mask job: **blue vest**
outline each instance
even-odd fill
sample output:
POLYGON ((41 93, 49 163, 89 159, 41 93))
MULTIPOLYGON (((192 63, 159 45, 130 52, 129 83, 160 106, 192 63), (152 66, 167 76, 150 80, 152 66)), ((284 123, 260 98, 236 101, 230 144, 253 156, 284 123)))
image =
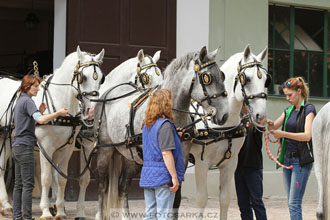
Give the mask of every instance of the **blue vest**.
POLYGON ((144 159, 140 180, 140 187, 146 188, 147 187, 158 187, 163 185, 172 183, 172 179, 170 174, 164 162, 161 150, 160 149, 158 141, 158 133, 160 128, 164 122, 169 121, 172 126, 176 148, 175 150, 172 150, 177 174, 179 182, 182 182, 184 179, 184 175, 185 169, 184 164, 184 160, 181 143, 176 131, 174 124, 168 119, 158 119, 152 127, 148 129, 145 125, 142 132, 143 152, 143 161, 144 159))

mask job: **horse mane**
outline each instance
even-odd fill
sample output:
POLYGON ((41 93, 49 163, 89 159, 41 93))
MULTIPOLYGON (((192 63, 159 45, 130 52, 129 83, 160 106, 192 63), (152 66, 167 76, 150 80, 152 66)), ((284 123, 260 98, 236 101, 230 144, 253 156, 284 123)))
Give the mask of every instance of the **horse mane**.
MULTIPOLYGON (((75 67, 78 61, 78 59, 77 52, 73 52, 71 53, 65 57, 60 67, 56 68, 53 73, 54 75, 58 72, 59 72, 64 68, 67 66, 71 67, 75 67)), ((85 53, 84 51, 83 53, 85 53)))
POLYGON ((165 69, 163 73, 165 77, 166 76, 173 75, 180 70, 186 68, 184 69, 188 70, 190 62, 195 58, 195 52, 191 52, 185 55, 175 59, 171 61, 171 62, 165 69))

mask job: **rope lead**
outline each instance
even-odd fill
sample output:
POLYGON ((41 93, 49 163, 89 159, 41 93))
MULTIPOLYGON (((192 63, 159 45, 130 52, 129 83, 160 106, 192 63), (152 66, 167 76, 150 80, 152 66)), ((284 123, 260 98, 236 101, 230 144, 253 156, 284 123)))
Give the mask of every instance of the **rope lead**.
POLYGON ((274 141, 275 140, 271 140, 269 137, 270 132, 265 132, 264 134, 266 150, 268 157, 272 160, 277 164, 283 168, 287 169, 291 169, 291 171, 294 167, 292 165, 288 166, 286 166, 280 163, 278 160, 279 157, 281 152, 281 144, 279 139, 274 141), (277 143, 279 144, 278 153, 277 157, 275 158, 270 151, 269 144, 269 142, 273 143, 277 143))

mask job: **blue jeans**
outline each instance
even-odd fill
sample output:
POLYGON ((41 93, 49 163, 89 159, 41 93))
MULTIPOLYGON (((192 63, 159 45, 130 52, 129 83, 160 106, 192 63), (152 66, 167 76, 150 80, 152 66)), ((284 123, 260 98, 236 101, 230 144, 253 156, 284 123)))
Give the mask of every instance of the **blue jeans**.
POLYGON ((235 172, 235 184, 238 201, 238 205, 241 213, 241 220, 253 220, 253 213, 252 209, 253 209, 257 220, 267 220, 266 210, 262 199, 263 193, 263 169, 247 168, 237 168, 235 172))
POLYGON ((283 177, 285 189, 288 197, 288 203, 290 215, 291 220, 302 220, 302 201, 307 183, 312 167, 312 163, 305 165, 302 168, 299 164, 299 160, 295 157, 289 158, 285 156, 283 164, 287 166, 293 165, 294 166, 293 170, 283 169, 283 177))
POLYGON ((146 214, 144 218, 144 220, 156 220, 154 219, 162 220, 166 220, 171 219, 172 215, 172 209, 174 201, 175 195, 176 194, 171 192, 169 187, 165 186, 160 187, 150 188, 145 188, 144 191, 144 195, 146 207, 146 214))
POLYGON ((17 145, 12 147, 12 152, 15 163, 15 179, 13 195, 13 215, 14 219, 18 219, 23 217, 25 219, 32 219, 32 193, 34 186, 34 154, 33 150, 34 146, 21 145, 17 145), (22 205, 23 207, 23 215, 22 217, 22 205))

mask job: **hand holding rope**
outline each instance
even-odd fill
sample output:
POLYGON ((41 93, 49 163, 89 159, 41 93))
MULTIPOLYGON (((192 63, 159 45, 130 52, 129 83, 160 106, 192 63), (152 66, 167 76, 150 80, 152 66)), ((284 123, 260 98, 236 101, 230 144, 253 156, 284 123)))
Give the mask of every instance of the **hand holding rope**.
POLYGON ((288 166, 286 166, 280 163, 278 160, 279 157, 281 152, 281 143, 279 139, 275 140, 270 139, 269 134, 271 133, 269 132, 265 132, 264 134, 266 150, 268 157, 272 160, 277 164, 283 168, 288 169, 293 169, 293 167, 292 165, 288 166), (269 142, 273 143, 277 143, 279 144, 278 153, 277 157, 275 158, 270 151, 269 142))

